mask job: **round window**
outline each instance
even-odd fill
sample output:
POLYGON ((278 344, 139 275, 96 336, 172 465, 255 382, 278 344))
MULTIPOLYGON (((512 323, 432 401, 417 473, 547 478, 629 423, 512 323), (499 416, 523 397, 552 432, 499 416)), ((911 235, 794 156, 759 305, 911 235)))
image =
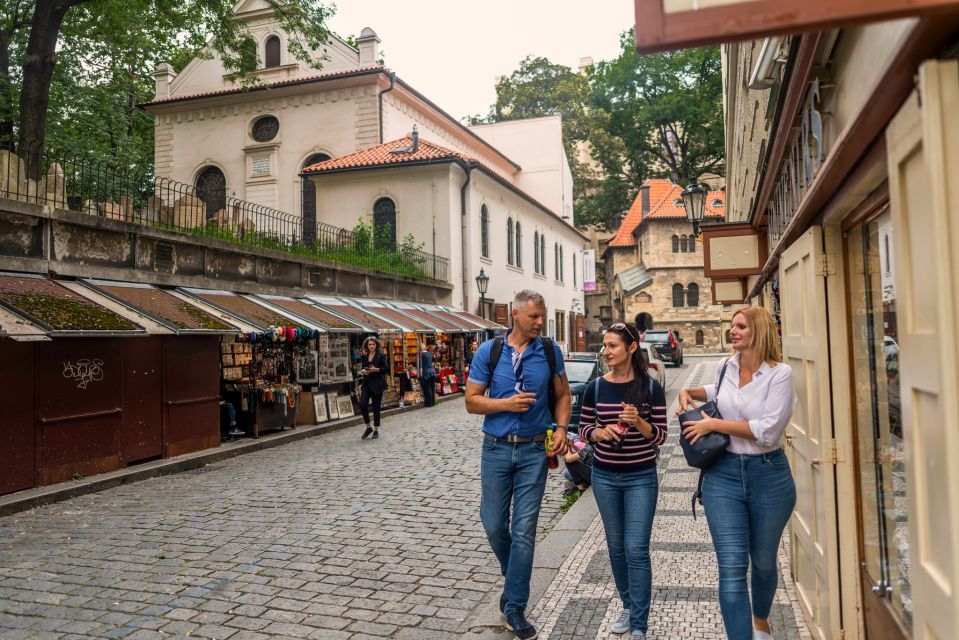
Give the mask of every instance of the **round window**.
POLYGON ((276 117, 272 116, 265 116, 256 120, 252 127, 252 138, 258 142, 266 142, 271 140, 276 137, 279 127, 279 123, 276 117))

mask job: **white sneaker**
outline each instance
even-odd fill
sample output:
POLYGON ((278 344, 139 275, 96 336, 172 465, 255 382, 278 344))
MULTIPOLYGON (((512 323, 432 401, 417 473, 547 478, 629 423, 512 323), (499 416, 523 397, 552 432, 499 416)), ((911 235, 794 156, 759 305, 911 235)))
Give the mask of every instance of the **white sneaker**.
POLYGON ((642 631, 637 630, 633 630, 631 633, 630 640, 646 640, 646 633, 642 631))
POLYGON ((762 631, 754 629, 753 636, 753 640, 775 640, 773 636, 769 633, 762 631))
POLYGON ((630 631, 630 613, 628 609, 625 609, 612 623, 610 629, 611 632, 617 634, 622 634, 630 631))

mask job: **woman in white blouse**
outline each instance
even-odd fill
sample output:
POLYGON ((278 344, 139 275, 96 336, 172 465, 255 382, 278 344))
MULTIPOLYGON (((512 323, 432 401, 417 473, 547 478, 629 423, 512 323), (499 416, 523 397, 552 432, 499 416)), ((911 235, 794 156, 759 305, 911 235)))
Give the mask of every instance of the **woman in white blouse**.
POLYGON ((731 441, 724 455, 704 472, 702 499, 719 566, 719 599, 728 640, 773 640, 768 620, 778 581, 777 548, 796 501, 796 489, 781 441, 792 412, 794 393, 791 367, 783 363, 775 322, 767 310, 758 306, 739 309, 733 316, 730 333, 734 355, 721 363, 726 369, 719 390, 715 384, 681 390, 678 397, 680 413, 695 406, 692 401, 716 400, 722 419, 705 418, 700 421, 684 423, 683 436, 694 442, 710 432, 727 433, 731 441), (746 577, 751 564, 751 603, 746 577))

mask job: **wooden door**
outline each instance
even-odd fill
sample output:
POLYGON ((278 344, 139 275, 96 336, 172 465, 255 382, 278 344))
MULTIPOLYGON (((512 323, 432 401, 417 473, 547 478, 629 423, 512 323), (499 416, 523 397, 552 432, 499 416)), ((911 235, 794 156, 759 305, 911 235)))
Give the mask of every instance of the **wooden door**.
POLYGON ((959 414, 959 296, 956 292, 959 282, 959 192, 959 61, 929 61, 920 66, 919 91, 910 97, 887 129, 886 139, 896 267, 895 282, 899 298, 899 344, 902 429, 905 442, 909 545, 913 608, 912 637, 924 640, 955 638, 959 627, 959 494, 959 428, 956 421, 959 414))
POLYGON ((797 488, 797 503, 790 525, 792 556, 792 572, 798 596, 810 631, 816 639, 835 638, 841 633, 836 511, 835 446, 832 431, 828 343, 823 333, 827 325, 826 274, 821 227, 813 226, 782 254, 779 270, 784 361, 792 367, 795 389, 798 399, 787 429, 787 448, 797 488))

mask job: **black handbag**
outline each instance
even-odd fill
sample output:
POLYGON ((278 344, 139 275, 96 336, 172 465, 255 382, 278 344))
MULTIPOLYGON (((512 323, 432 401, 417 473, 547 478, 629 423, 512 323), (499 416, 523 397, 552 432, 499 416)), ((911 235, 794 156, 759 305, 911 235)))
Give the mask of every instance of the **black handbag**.
MULTIPOLYGON (((681 433, 685 422, 698 421, 703 419, 702 413, 706 413, 710 418, 723 419, 714 400, 682 413, 679 417, 680 427, 680 443, 687 462, 690 466, 700 469, 700 473, 696 491, 693 496, 692 503, 693 518, 696 517, 695 505, 698 500, 701 504, 702 487, 705 469, 712 465, 723 455, 730 443, 730 436, 724 433, 712 432, 700 438, 694 444, 681 433)), ((722 367, 716 389, 718 394, 722 384, 728 364, 728 359, 722 367)))

